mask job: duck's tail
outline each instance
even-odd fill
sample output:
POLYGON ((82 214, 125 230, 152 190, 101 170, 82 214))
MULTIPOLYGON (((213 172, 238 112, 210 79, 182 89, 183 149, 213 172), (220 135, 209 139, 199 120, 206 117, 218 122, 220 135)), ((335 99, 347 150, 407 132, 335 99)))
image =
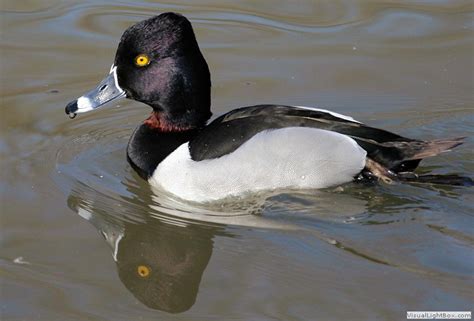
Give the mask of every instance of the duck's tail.
MULTIPOLYGON (((455 174, 433 174, 419 175, 415 173, 406 171, 402 172, 396 172, 385 167, 367 156, 365 169, 363 170, 362 175, 364 177, 372 180, 377 179, 389 184, 393 183, 394 181, 423 184, 436 184, 456 186, 474 186, 474 182, 472 178, 455 174)), ((460 144, 459 141, 457 145, 450 144, 448 149, 438 149, 438 152, 433 149, 433 153, 428 156, 433 156, 456 146, 460 144)), ((427 153, 423 154, 419 155, 427 155, 427 153)), ((448 141, 441 141, 444 143, 448 141)))
POLYGON ((401 172, 410 172, 414 170, 423 158, 431 157, 448 151, 462 144, 465 137, 429 141, 413 140, 402 140, 388 141, 380 143, 369 139, 353 137, 359 145, 366 150, 369 158, 396 173, 401 172))
POLYGON ((406 151, 412 154, 405 159, 407 160, 416 160, 425 158, 435 156, 441 153, 449 151, 454 148, 462 144, 465 137, 459 137, 457 138, 447 139, 427 141, 421 141, 407 142, 409 151, 406 151))

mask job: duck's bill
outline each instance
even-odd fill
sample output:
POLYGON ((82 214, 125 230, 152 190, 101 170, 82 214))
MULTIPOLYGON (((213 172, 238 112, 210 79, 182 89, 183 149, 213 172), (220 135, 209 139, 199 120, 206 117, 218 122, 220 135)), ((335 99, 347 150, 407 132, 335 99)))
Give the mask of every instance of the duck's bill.
POLYGON ((73 118, 77 113, 84 113, 98 108, 114 100, 125 97, 126 95, 125 91, 120 87, 118 83, 116 70, 116 66, 112 66, 111 70, 109 74, 96 88, 68 104, 65 109, 66 114, 73 118))

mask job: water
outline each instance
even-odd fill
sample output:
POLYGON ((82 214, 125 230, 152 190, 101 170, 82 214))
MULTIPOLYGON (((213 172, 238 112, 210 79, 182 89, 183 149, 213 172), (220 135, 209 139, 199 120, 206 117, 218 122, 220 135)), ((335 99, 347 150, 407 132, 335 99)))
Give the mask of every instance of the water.
POLYGON ((396 185, 366 186, 351 184, 331 190, 256 196, 241 202, 232 201, 207 209, 184 206, 162 195, 156 197, 125 161, 125 147, 132 130, 150 113, 148 108, 131 100, 71 119, 64 114, 64 104, 95 86, 108 72, 121 32, 132 23, 164 11, 178 11, 190 18, 213 75, 213 109, 215 116, 236 107, 266 102, 318 106, 354 116, 358 120, 408 136, 426 139, 467 136, 466 144, 449 153, 424 161, 422 171, 471 175, 474 169, 473 22, 472 1, 273 1, 266 3, 223 1, 168 2, 86 1, 5 1, 1 3, 1 205, 1 318, 7 320, 353 320, 405 320, 407 310, 472 310, 474 259, 473 189, 434 186, 396 185))

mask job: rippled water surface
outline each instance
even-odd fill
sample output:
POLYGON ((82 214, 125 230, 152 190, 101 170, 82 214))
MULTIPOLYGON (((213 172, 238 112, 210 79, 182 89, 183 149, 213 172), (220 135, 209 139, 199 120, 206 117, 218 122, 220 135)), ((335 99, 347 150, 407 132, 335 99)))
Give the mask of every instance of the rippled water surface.
POLYGON ((406 185, 345 185, 336 189, 266 195, 200 208, 178 203, 162 195, 155 195, 126 163, 125 150, 131 131, 149 114, 149 108, 131 100, 69 120, 64 113, 65 104, 97 84, 109 70, 120 35, 127 26, 163 11, 179 11, 191 20, 212 73, 214 115, 237 107, 260 103, 275 103, 317 106, 352 115, 358 120, 412 137, 428 139, 467 136, 466 143, 454 151, 423 162, 422 171, 471 175, 474 169, 473 1, 168 1, 5 1, 1 3, 1 229, 1 319, 11 320, 404 320, 407 310, 472 310, 474 259, 474 197, 473 188, 406 185))

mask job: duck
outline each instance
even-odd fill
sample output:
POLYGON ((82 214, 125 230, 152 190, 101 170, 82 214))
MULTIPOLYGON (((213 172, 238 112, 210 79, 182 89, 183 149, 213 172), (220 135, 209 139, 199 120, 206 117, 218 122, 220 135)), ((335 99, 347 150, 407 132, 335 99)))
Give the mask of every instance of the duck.
POLYGON ((266 191, 330 188, 354 181, 369 180, 388 183, 410 181, 444 182, 459 183, 454 176, 441 178, 437 175, 417 175, 414 171, 422 159, 440 154, 462 144, 464 137, 450 139, 432 140, 411 139, 382 129, 371 127, 348 116, 324 109, 311 107, 265 104, 237 108, 218 117, 211 121, 211 78, 208 65, 200 49, 190 21, 180 13, 166 12, 139 22, 126 29, 120 40, 110 72, 96 88, 67 104, 65 111, 72 119, 78 114, 91 111, 118 99, 127 98, 146 104, 152 108, 152 112, 134 131, 127 146, 127 160, 140 177, 148 181, 150 185, 186 201, 204 203, 266 191))

